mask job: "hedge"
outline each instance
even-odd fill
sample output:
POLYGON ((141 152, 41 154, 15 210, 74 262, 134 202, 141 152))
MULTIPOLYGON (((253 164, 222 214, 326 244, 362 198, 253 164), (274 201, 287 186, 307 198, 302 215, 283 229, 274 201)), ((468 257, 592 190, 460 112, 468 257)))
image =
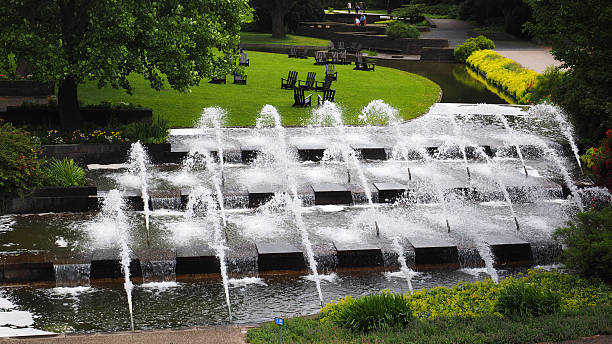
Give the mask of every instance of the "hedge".
POLYGON ((511 59, 505 58, 497 52, 490 50, 479 50, 471 54, 466 63, 484 77, 490 83, 501 89, 512 97, 520 104, 528 104, 533 89, 536 83, 538 73, 523 67, 511 59))

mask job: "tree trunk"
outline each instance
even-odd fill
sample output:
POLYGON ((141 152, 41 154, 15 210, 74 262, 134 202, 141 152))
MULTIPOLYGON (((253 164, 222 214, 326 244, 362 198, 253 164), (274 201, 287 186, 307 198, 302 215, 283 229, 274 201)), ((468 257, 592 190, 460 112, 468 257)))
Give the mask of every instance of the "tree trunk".
POLYGON ((271 11, 272 27, 272 37, 275 38, 285 38, 285 34, 284 17, 285 14, 284 11, 278 9, 274 9, 271 11))
POLYGON ((77 85, 72 77, 68 77, 59 85, 58 96, 58 107, 61 126, 65 129, 78 129, 83 127, 83 121, 78 102, 77 89, 77 85))

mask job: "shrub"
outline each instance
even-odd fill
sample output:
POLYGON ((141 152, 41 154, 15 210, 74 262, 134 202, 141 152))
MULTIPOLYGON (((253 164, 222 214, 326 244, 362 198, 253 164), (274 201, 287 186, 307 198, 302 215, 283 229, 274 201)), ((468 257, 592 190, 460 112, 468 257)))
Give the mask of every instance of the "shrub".
POLYGON ((69 144, 92 143, 124 143, 130 141, 120 131, 102 130, 98 129, 85 131, 77 130, 70 132, 63 132, 53 129, 36 135, 40 138, 42 144, 50 145, 55 144, 69 144))
POLYGON ((405 21, 412 23, 418 23, 424 19, 423 12, 423 6, 420 4, 415 4, 411 5, 408 5, 397 9, 392 12, 392 17, 405 21))
POLYGON ((123 130, 123 134, 131 141, 140 141, 143 143, 164 143, 167 139, 168 135, 168 131, 170 127, 167 120, 155 116, 155 119, 151 122, 138 122, 127 125, 123 130))
POLYGON ((606 187, 607 189, 612 191, 612 154, 611 150, 612 146, 612 129, 606 130, 606 138, 602 141, 601 146, 597 148, 593 147, 589 148, 584 155, 581 156, 581 160, 586 163, 587 167, 591 169, 592 176, 598 186, 606 187))
POLYGON ((536 284, 529 283, 524 280, 515 280, 511 282, 504 284, 497 299, 494 309, 498 312, 507 317, 541 316, 541 315, 557 313, 561 307, 561 299, 558 293, 555 292, 536 284))
POLYGON ((40 166, 42 162, 39 158, 40 153, 40 145, 37 138, 22 130, 16 128, 9 123, 2 123, 0 120, 0 194, 14 194, 23 195, 23 192, 41 184, 43 177, 40 166))
POLYGON ((557 68, 553 66, 549 66, 543 73, 537 76, 535 85, 533 89, 530 98, 530 103, 539 103, 544 102, 551 103, 553 102, 552 95, 555 90, 561 83, 565 73, 557 68))
POLYGON ((581 275, 588 278, 598 278, 608 283, 612 283, 612 207, 609 206, 600 210, 593 210, 586 212, 578 213, 573 221, 569 221, 567 227, 558 228, 554 233, 555 237, 561 239, 566 246, 562 256, 563 261, 567 266, 575 269, 581 275))
POLYGON ((505 58, 496 52, 489 50, 480 50, 474 52, 467 58, 466 63, 485 77, 488 82, 502 90, 515 99, 518 103, 525 104, 529 102, 531 98, 531 92, 535 86, 538 73, 527 69, 512 60, 505 58))
POLYGON ((413 319, 412 313, 409 306, 403 296, 399 294, 394 294, 388 291, 384 291, 379 294, 368 295, 345 303, 341 306, 336 308, 334 313, 326 313, 336 325, 348 329, 353 332, 367 332, 388 329, 397 326, 402 326, 410 323, 413 319))
POLYGON ((458 60, 462 62, 466 62, 467 58, 474 52, 479 50, 490 49, 494 49, 495 47, 493 41, 482 35, 476 37, 469 38, 462 44, 457 45, 454 51, 454 55, 458 60))
POLYGON ((85 185, 86 181, 85 176, 85 171, 72 159, 65 159, 61 160, 53 160, 50 164, 43 169, 47 179, 47 185, 52 186, 60 186, 64 187, 79 186, 85 185))
POLYGON ((392 39, 405 38, 418 38, 420 35, 420 33, 416 27, 412 25, 398 21, 388 24, 386 28, 386 35, 392 39))

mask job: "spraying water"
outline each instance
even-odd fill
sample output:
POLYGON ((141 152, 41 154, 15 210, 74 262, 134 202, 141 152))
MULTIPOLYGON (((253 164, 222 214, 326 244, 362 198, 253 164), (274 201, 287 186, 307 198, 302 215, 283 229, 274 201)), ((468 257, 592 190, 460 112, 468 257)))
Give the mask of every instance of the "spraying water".
MULTIPOLYGON (((514 138, 515 136, 514 130, 511 128, 506 118, 503 114, 497 113, 495 113, 495 115, 503 124, 510 138, 514 138)), ((528 176, 528 174, 522 152, 518 144, 514 143, 513 145, 515 148, 517 152, 517 154, 522 164, 524 171, 525 175, 528 176)))
POLYGON ((102 209, 98 217, 107 224, 113 227, 109 230, 116 236, 115 239, 119 247, 119 254, 121 269, 124 275, 124 287, 127 297, 128 306, 130 317, 131 330, 134 330, 133 308, 132 301, 132 295, 133 285, 130 279, 131 250, 128 244, 129 240, 128 223, 124 210, 125 205, 121 193, 117 190, 111 190, 105 198, 102 204, 102 209))
POLYGON ((320 281, 320 277, 317 269, 317 265, 308 232, 302 218, 302 200, 298 197, 297 186, 294 174, 290 167, 292 162, 288 150, 285 137, 284 127, 282 126, 280 114, 272 105, 265 105, 263 108, 257 121, 257 128, 261 129, 267 126, 273 126, 278 139, 277 148, 274 153, 276 159, 283 170, 290 193, 290 198, 286 201, 289 208, 294 216, 295 222, 299 230, 302 242, 306 253, 309 266, 315 282, 321 305, 323 307, 323 299, 320 281))
POLYGON ((210 246, 215 252, 220 264, 220 269, 230 323, 232 320, 232 314, 229 291, 229 282, 227 270, 226 255, 227 248, 224 230, 220 222, 220 216, 217 202, 211 194, 209 190, 202 186, 198 186, 190 193, 185 216, 189 219, 193 218, 203 211, 206 213, 206 217, 213 224, 213 242, 210 246))
POLYGON ((582 167, 578 148, 576 144, 573 132, 572 126, 568 123, 567 118, 564 112, 559 108, 555 106, 545 103, 536 105, 530 108, 529 114, 537 118, 552 114, 559 125, 561 131, 568 141, 570 145, 574 155, 579 167, 582 167))
POLYGON ((134 175, 138 176, 141 189, 141 196, 143 203, 143 210, 145 217, 146 236, 147 246, 150 247, 150 211, 147 178, 147 169, 146 165, 150 162, 146 151, 139 140, 138 142, 132 144, 129 153, 129 171, 134 175))

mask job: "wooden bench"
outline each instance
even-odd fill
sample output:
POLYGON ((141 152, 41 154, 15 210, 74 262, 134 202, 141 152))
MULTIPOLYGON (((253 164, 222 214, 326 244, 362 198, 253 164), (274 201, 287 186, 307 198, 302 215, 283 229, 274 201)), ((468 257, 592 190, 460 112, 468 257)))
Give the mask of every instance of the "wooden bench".
POLYGON ((234 80, 233 83, 236 84, 242 85, 246 85, 247 81, 247 76, 245 72, 244 66, 242 66, 241 69, 238 70, 233 73, 234 80))
POLYGON ((314 89, 315 85, 315 82, 316 72, 308 72, 307 77, 305 81, 301 80, 298 81, 298 86, 299 88, 308 89, 306 90, 314 89))
POLYGON ((241 66, 249 66, 249 59, 247 58, 247 54, 243 52, 240 53, 239 64, 241 66))
POLYGON ((294 104, 291 106, 295 107, 298 106, 302 107, 311 106, 311 99, 312 93, 307 96, 305 96, 303 88, 296 87, 295 89, 294 87, 294 104))
POLYGON ((359 53, 356 56, 355 66, 352 70, 370 71, 374 71, 375 67, 376 66, 372 63, 368 63, 364 57, 359 53))
POLYGON ((281 89, 292 89, 294 88, 297 81, 297 77, 298 73, 297 71, 290 71, 288 72, 288 76, 285 80, 285 78, 281 78, 281 89))
POLYGON ((316 81, 315 84, 315 90, 318 91, 322 91, 329 90, 332 84, 333 80, 332 76, 328 75, 326 75, 324 81, 316 81))
POLYGON ((326 67, 326 79, 329 75, 332 79, 333 80, 337 80, 337 73, 335 70, 335 65, 331 64, 327 64, 326 67))
POLYGON ((289 58, 297 58, 298 56, 297 52, 297 48, 294 46, 293 45, 290 49, 290 51, 288 55, 289 58))
POLYGON ((329 60, 327 56, 327 52, 323 51, 316 51, 315 54, 315 65, 319 65, 326 64, 330 61, 329 60))
POLYGON ((323 92, 323 96, 319 95, 317 95, 318 99, 317 106, 318 106, 322 105, 324 101, 334 102, 335 96, 335 90, 328 89, 323 92))
POLYGON ((305 59, 308 57, 308 49, 306 48, 304 48, 302 52, 298 52, 296 57, 298 58, 305 59))

